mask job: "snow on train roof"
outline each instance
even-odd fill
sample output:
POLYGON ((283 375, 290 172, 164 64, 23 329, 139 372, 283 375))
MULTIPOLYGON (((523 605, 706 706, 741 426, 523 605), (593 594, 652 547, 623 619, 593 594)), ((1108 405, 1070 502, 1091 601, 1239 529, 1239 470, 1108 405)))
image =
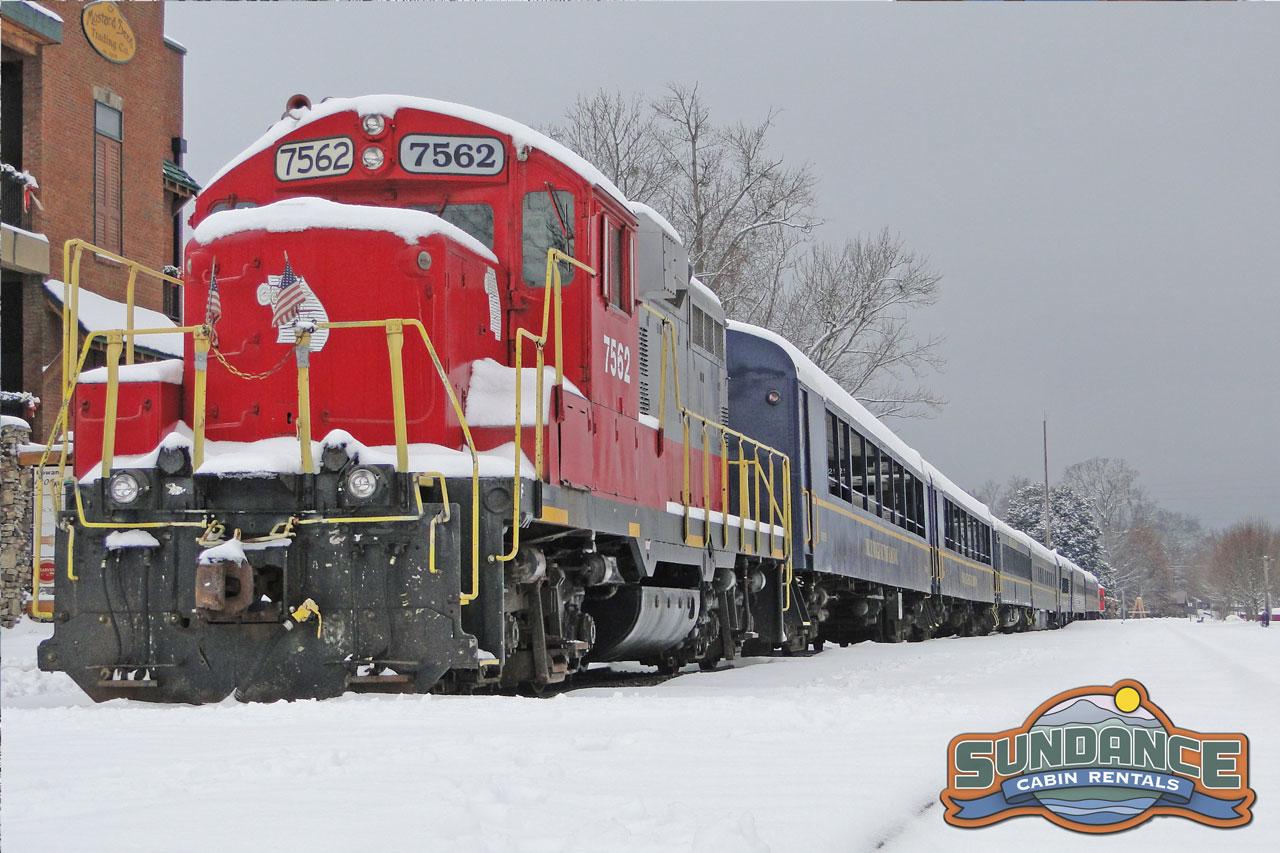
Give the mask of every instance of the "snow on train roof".
POLYGON ((860 403, 837 382, 809 359, 802 351, 784 337, 770 330, 740 321, 728 320, 728 329, 766 340, 782 348, 791 359, 801 380, 828 400, 845 410, 884 447, 888 448, 905 463, 913 467, 917 473, 923 473, 925 464, 922 456, 903 441, 860 403))
POLYGON ((717 294, 695 276, 691 276, 689 285, 691 290, 695 291, 704 300, 722 309, 722 304, 717 294))
POLYGON ((836 405, 842 408, 883 447, 887 448, 920 474, 927 474, 937 488, 973 515, 985 521, 990 521, 993 517, 990 508, 959 487, 900 438, 862 405, 837 382, 814 363, 790 341, 774 332, 754 325, 730 320, 727 326, 731 329, 767 340, 781 347, 791 359, 802 381, 836 405))
POLYGON ((683 246, 683 241, 680 235, 667 219, 651 207, 642 202, 628 202, 629 209, 638 216, 646 216, 652 220, 677 244, 683 246))
POLYGON ((298 232, 310 228, 389 231, 411 244, 423 237, 439 234, 463 245, 476 254, 497 264, 495 254, 473 236, 433 214, 414 209, 345 204, 314 197, 298 197, 279 201, 259 207, 230 209, 211 214, 194 229, 193 238, 200 243, 206 244, 223 237, 244 231, 261 230, 273 233, 298 232))
POLYGON ((516 148, 527 147, 539 150, 576 172, 588 182, 599 186, 625 205, 628 201, 621 191, 598 169, 572 150, 520 122, 480 109, 451 102, 415 96, 380 94, 343 98, 329 98, 309 108, 291 110, 271 127, 257 140, 233 158, 208 180, 206 187, 210 186, 246 160, 267 149, 284 136, 317 120, 346 111, 354 111, 361 117, 376 114, 394 118, 399 109, 414 109, 442 114, 489 127, 499 133, 510 136, 516 148))

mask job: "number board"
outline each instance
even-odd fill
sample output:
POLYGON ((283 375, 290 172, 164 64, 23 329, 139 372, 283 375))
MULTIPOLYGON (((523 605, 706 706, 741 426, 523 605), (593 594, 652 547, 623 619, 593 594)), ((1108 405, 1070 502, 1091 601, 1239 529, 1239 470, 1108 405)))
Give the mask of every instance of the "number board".
POLYGON ((435 174, 491 176, 501 173, 505 164, 505 149, 501 139, 491 137, 411 134, 402 137, 400 145, 400 163, 406 171, 419 174, 435 174))
POLYGON ((354 145, 349 137, 335 137, 283 144, 276 151, 275 167, 277 178, 282 181, 290 181, 344 175, 352 169, 354 145))

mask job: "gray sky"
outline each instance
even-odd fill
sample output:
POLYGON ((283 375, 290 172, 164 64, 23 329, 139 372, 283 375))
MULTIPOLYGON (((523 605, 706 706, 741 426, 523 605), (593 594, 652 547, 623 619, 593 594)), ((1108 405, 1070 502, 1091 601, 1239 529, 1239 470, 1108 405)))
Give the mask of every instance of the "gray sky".
POLYGON ((951 401, 936 420, 896 422, 893 427, 954 479, 969 486, 1040 471, 1040 414, 1050 417, 1051 476, 1072 462, 1100 454, 1127 458, 1161 504, 1217 526, 1254 514, 1280 522, 1280 171, 1280 4, 791 5, 663 4, 622 6, 353 4, 187 4, 167 6, 167 32, 186 45, 187 169, 202 181, 279 117, 287 95, 415 94, 474 104, 536 125, 557 119, 579 91, 604 86, 655 92, 668 81, 697 81, 718 119, 757 119, 770 107, 782 108, 774 142, 789 158, 811 161, 818 178, 822 240, 889 227, 930 258, 945 276, 941 301, 917 320, 920 333, 945 332, 946 371, 929 381, 951 401))

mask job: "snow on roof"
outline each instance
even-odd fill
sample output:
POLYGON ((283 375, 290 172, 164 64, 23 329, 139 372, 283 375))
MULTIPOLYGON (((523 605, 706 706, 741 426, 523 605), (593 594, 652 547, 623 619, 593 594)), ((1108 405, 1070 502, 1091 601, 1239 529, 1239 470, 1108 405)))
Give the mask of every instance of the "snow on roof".
POLYGON ((989 507, 959 487, 928 461, 923 463, 935 488, 942 492, 954 502, 959 505, 972 515, 985 522, 990 522, 992 515, 989 507))
POLYGON ((572 169, 589 183, 599 186, 622 203, 627 204, 625 196, 605 175, 575 152, 524 124, 488 111, 442 100, 402 95, 379 94, 345 98, 329 98, 310 108, 290 110, 288 114, 269 128, 266 133, 225 165, 206 183, 206 187, 213 184, 241 163, 267 149, 284 136, 317 120, 346 111, 355 111, 360 117, 377 114, 394 118, 400 109, 414 109, 442 114, 489 127, 499 133, 510 136, 516 148, 527 147, 541 151, 572 169))
POLYGON ((751 335, 771 342, 782 348, 791 359, 802 381, 826 399, 846 412, 883 447, 896 454, 901 461, 914 469, 915 474, 924 474, 924 461, 921 455, 903 441, 834 380, 809 359, 804 353, 788 340, 774 332, 760 327, 738 321, 729 320, 728 329, 751 335))
POLYGON ((440 234, 467 247, 471 251, 497 264, 497 257, 478 240, 461 229, 430 213, 414 209, 345 204, 314 197, 296 197, 258 207, 232 209, 214 213, 202 221, 193 232, 194 240, 205 245, 220 238, 245 231, 258 230, 274 233, 298 232, 311 228, 324 228, 392 232, 410 244, 424 237, 440 234))
MULTIPOLYGON (((94 332, 125 328, 127 324, 127 306, 123 303, 112 300, 81 287, 78 291, 79 314, 78 318, 81 328, 87 332, 94 332)), ((135 337, 135 346, 177 357, 183 356, 183 335, 177 333, 135 337)), ((134 306, 134 329, 176 328, 175 324, 168 316, 150 309, 134 306)), ((64 283, 55 279, 48 279, 43 284, 48 293, 61 304, 64 298, 64 283)))
POLYGON ((0 427, 17 427, 28 430, 32 429, 27 421, 19 417, 7 415, 0 415, 0 427))
POLYGON ((677 244, 683 246, 683 241, 679 234, 668 220, 651 207, 643 203, 633 201, 627 203, 630 210, 639 217, 647 217, 653 221, 677 244))
MULTIPOLYGON (((182 384, 183 364, 182 359, 171 359, 154 362, 140 363, 131 365, 123 364, 118 367, 118 382, 125 383, 158 382, 170 384, 182 384)), ((78 384, 103 384, 107 382, 107 367, 101 367, 79 373, 78 384)))
POLYGON ((691 276, 689 284, 690 289, 698 293, 704 300, 713 304, 718 308, 722 308, 722 303, 716 294, 699 279, 695 276, 691 276))
POLYGON ((63 18, 56 13, 40 4, 29 0, 22 0, 23 5, 59 23, 64 23, 63 18))

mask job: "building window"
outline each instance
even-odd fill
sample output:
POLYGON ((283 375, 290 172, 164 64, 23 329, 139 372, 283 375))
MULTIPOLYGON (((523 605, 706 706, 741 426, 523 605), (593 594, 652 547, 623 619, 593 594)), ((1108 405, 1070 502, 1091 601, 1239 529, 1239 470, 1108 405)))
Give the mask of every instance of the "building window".
POLYGON ((102 102, 95 102, 94 169, 94 243, 108 250, 123 254, 122 218, 122 112, 102 102))
POLYGON ((182 325, 182 297, 183 287, 168 281, 163 281, 163 312, 176 323, 182 325))

